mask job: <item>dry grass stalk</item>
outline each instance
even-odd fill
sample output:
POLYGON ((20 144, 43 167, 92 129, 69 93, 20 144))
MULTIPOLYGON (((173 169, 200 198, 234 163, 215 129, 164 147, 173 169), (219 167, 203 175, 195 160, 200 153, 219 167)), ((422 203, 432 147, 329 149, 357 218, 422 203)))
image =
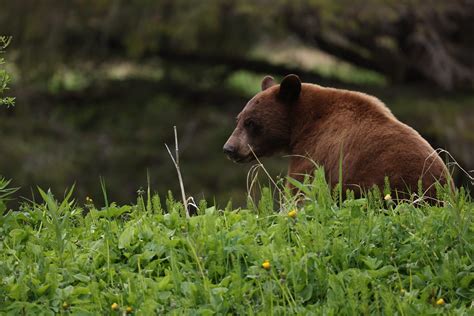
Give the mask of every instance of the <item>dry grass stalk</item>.
POLYGON ((184 182, 183 181, 179 163, 179 148, 178 143, 177 130, 176 126, 174 126, 175 146, 175 158, 172 154, 167 144, 165 144, 167 150, 169 154, 176 169, 180 186, 182 198, 183 205, 186 212, 186 217, 189 218, 190 216, 188 208, 188 203, 186 197, 184 186, 184 182))

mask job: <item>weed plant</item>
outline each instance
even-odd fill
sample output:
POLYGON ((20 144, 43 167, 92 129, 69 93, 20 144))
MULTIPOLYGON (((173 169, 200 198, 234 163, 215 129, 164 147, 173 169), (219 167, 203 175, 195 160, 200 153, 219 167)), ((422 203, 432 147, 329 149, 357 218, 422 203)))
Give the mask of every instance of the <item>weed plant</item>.
POLYGON ((11 40, 11 37, 5 36, 0 36, 0 106, 6 105, 7 106, 13 106, 15 102, 15 98, 11 97, 3 97, 4 92, 9 89, 8 85, 11 80, 10 74, 4 69, 5 65, 5 61, 2 55, 9 44, 11 40))

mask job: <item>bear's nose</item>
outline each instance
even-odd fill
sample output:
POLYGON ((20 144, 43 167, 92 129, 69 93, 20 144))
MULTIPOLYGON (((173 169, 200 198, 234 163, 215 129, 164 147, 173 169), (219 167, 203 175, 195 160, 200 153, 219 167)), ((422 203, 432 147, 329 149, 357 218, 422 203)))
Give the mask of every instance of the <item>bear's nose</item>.
POLYGON ((229 156, 233 156, 236 152, 236 148, 235 147, 231 145, 226 143, 223 148, 223 152, 227 155, 229 156))

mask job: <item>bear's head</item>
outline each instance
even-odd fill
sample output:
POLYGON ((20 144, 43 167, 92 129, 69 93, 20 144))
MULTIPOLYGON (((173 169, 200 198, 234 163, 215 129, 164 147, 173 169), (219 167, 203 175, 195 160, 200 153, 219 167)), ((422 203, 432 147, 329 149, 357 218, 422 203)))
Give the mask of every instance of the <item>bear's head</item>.
POLYGON ((262 91, 257 94, 249 101, 241 112, 237 115, 237 126, 223 147, 223 151, 229 158, 235 162, 249 162, 255 159, 255 157, 269 156, 278 152, 285 152, 289 149, 291 131, 290 128, 289 115, 292 104, 299 99, 301 91, 301 82, 298 76, 294 75, 287 75, 278 86, 271 76, 266 76, 261 83, 261 87, 262 91))

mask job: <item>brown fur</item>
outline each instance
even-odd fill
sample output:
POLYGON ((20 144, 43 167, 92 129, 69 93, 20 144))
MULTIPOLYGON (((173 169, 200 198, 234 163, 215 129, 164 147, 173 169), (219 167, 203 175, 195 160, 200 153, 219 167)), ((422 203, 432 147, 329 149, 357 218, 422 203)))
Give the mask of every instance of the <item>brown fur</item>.
POLYGON ((252 98, 238 116, 237 127, 224 147, 226 152, 236 162, 247 162, 253 160, 252 148, 257 156, 267 156, 280 152, 291 154, 288 173, 291 177, 301 180, 305 174, 312 174, 315 168, 313 161, 324 167, 328 183, 333 187, 339 182, 339 164, 342 156, 343 189, 351 189, 358 193, 375 185, 383 188, 385 176, 389 178, 391 188, 401 192, 417 192, 420 178, 427 196, 435 197, 434 182, 439 181, 445 184, 447 172, 445 165, 429 144, 414 129, 399 121, 381 101, 374 97, 362 93, 318 86, 299 82, 298 76, 288 75, 280 85, 272 84, 267 76, 262 83, 262 91, 252 98), (232 148, 232 152, 225 148, 232 148))

